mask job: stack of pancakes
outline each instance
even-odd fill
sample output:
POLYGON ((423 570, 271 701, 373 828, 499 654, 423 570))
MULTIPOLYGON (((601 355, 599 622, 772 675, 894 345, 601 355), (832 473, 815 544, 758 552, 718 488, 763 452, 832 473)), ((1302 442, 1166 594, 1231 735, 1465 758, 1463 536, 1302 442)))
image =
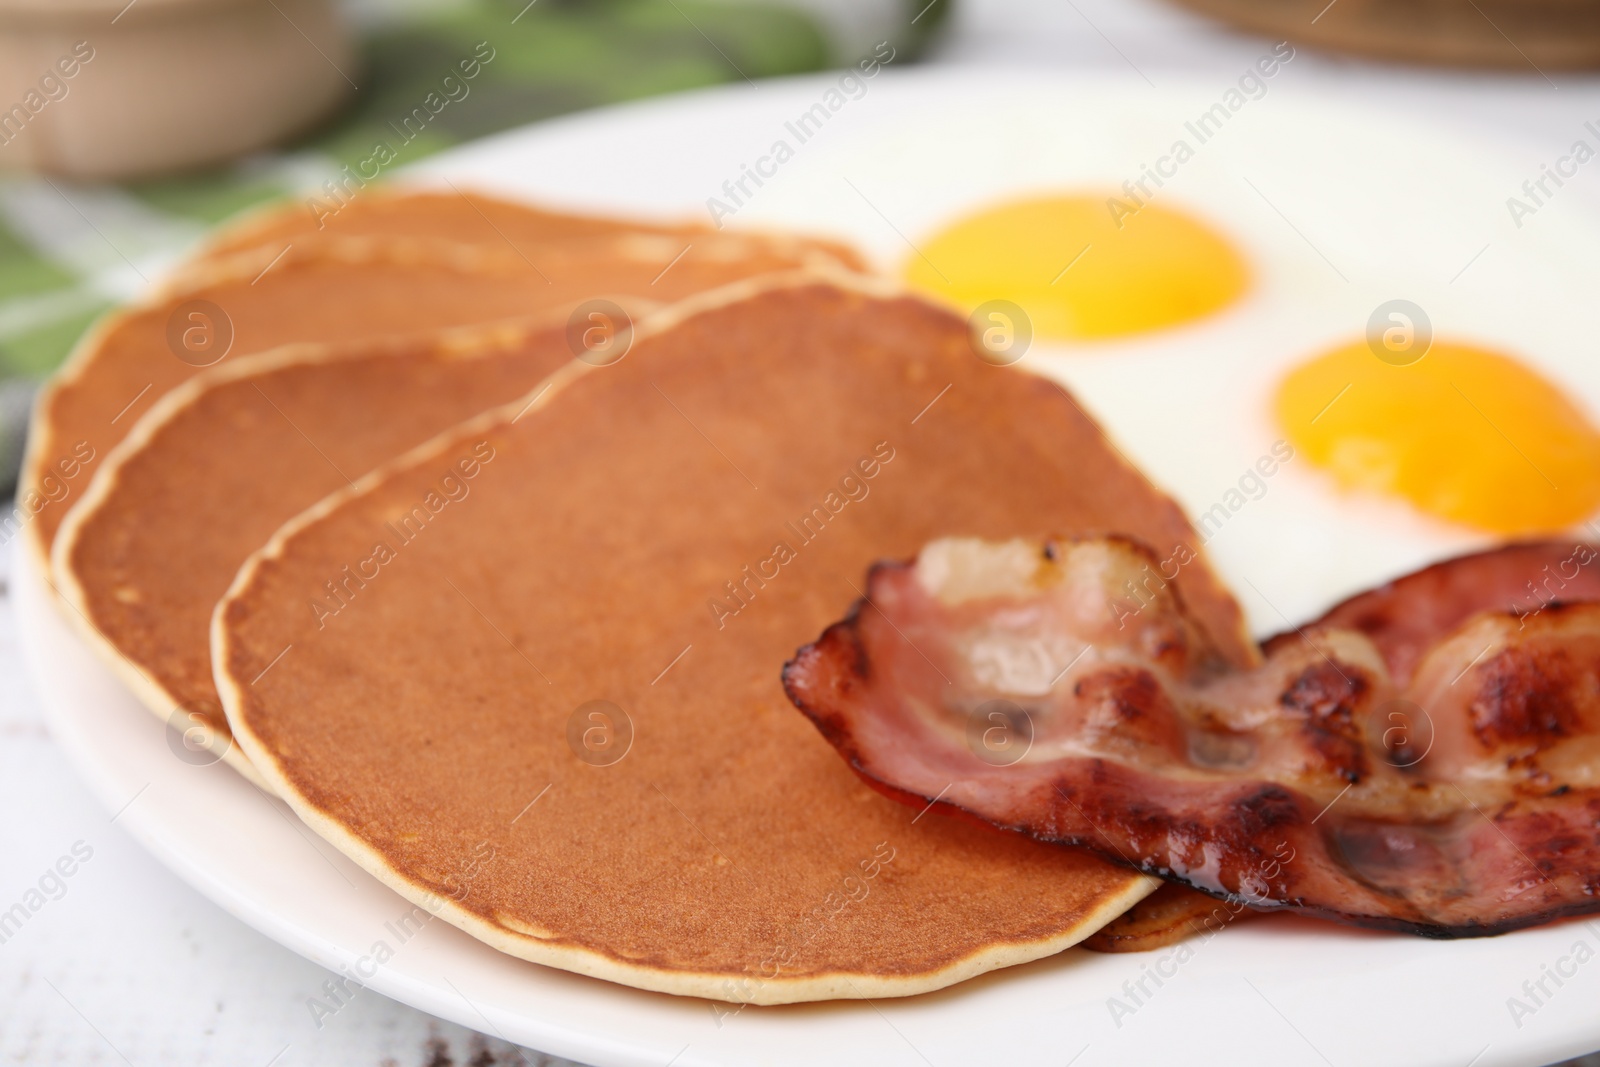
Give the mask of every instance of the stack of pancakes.
MULTIPOLYGON (((508 954, 642 988, 751 1004, 912 994, 1062 950, 1124 913, 1157 883, 1083 853, 924 813, 868 790, 782 694, 782 663, 857 598, 864 569, 941 536, 1045 536, 1117 530, 1158 545, 1196 542, 1182 512, 1134 471, 1058 385, 975 356, 965 320, 872 277, 852 250, 823 240, 563 215, 456 191, 363 193, 320 229, 302 208, 261 215, 222 233, 151 298, 100 323, 40 399, 19 499, 31 544, 73 622, 201 762, 218 761, 286 801, 310 827, 397 891, 508 954)), ((1249 659, 1238 608, 1203 564, 1177 579, 1184 598, 1232 656, 1249 659)))

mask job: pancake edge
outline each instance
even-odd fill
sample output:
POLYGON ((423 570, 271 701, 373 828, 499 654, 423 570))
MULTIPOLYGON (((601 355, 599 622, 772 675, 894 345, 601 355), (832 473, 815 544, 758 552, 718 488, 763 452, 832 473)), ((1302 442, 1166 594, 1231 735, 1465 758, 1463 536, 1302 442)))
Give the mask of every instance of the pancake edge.
MULTIPOLYGON (((132 312, 131 306, 111 310, 98 318, 78 340, 60 367, 45 380, 34 397, 29 416, 29 428, 19 471, 15 498, 20 501, 27 493, 39 491, 40 471, 48 469, 59 457, 59 429, 46 418, 46 412, 63 385, 76 378, 90 359, 89 350, 100 346, 105 336, 132 312), (54 449, 55 455, 46 455, 46 447, 54 449)), ((44 542, 36 512, 21 533, 29 559, 52 592, 58 593, 51 568, 51 543, 44 542)), ((68 515, 77 502, 69 496, 66 501, 68 515)), ((52 501, 46 506, 59 506, 61 502, 52 501)))
MULTIPOLYGON (((190 262, 216 261, 241 252, 261 247, 266 237, 276 241, 285 231, 275 225, 280 220, 307 208, 286 199, 247 206, 221 222, 200 241, 191 253, 190 262)), ((476 208, 474 199, 502 206, 593 221, 622 221, 630 225, 641 222, 633 218, 622 220, 610 215, 562 209, 548 209, 530 200, 516 199, 477 187, 460 188, 447 179, 431 179, 406 174, 360 190, 360 200, 398 202, 424 195, 445 198, 453 194, 476 208)), ((708 224, 685 221, 681 229, 709 232, 708 224)), ((675 223, 647 223, 661 229, 680 228, 675 223)), ((481 244, 490 242, 464 242, 468 244, 481 244)))
MULTIPOLYGON (((324 365, 367 356, 392 345, 418 344, 451 351, 453 358, 470 359, 504 350, 560 323, 560 312, 454 328, 395 342, 298 342, 247 355, 205 369, 159 397, 99 463, 87 487, 64 518, 50 552, 48 577, 58 598, 71 610, 64 612, 71 625, 154 717, 165 722, 181 702, 149 673, 148 667, 126 653, 98 627, 84 586, 69 561, 84 528, 118 488, 118 475, 163 429, 215 389, 245 379, 256 378, 294 365, 324 365)), ((235 742, 220 757, 255 786, 269 793, 273 791, 235 742)))
MULTIPOLYGON (((522 210, 595 222, 619 222, 649 236, 715 237, 722 235, 752 238, 779 249, 804 249, 820 254, 846 269, 857 269, 837 255, 842 251, 854 255, 859 263, 867 263, 846 235, 831 236, 772 227, 735 225, 728 227, 702 221, 698 216, 686 214, 669 218, 643 218, 636 215, 614 215, 580 207, 543 205, 536 200, 473 186, 462 188, 447 179, 422 175, 400 175, 360 191, 361 200, 385 200, 391 203, 422 197, 458 197, 478 210, 476 201, 522 210)), ((243 252, 259 252, 268 236, 276 241, 283 231, 274 229, 274 221, 300 209, 285 200, 245 207, 215 227, 191 252, 189 265, 222 262, 243 252)), ((459 242, 469 246, 494 245, 488 241, 459 242)))
MULTIPOLYGON (((109 337, 127 320, 185 296, 201 292, 213 286, 259 276, 260 265, 246 249, 243 255, 181 266, 146 292, 139 300, 113 309, 100 316, 78 340, 61 365, 48 377, 34 398, 16 493, 18 498, 38 490, 43 472, 61 455, 59 428, 46 416, 58 393, 80 382, 109 337)), ((324 238, 309 247, 310 254, 295 257, 291 264, 337 262, 353 265, 376 262, 438 264, 425 253, 443 252, 442 262, 465 275, 523 269, 513 265, 509 256, 473 252, 477 246, 417 238, 324 238)), ((44 543, 39 525, 31 519, 23 532, 31 559, 53 590, 56 584, 51 562, 52 544, 44 543)), ((79 501, 67 497, 68 514, 79 501)))
MULTIPOLYGON (((1065 930, 1049 937, 989 944, 934 970, 906 976, 835 972, 800 978, 753 979, 749 973, 696 972, 641 965, 596 950, 552 943, 513 931, 409 881, 376 849, 299 793, 265 743, 252 731, 243 713, 244 686, 228 670, 231 647, 225 620, 228 607, 248 591, 262 563, 282 556, 290 539, 352 500, 370 494, 392 475, 447 452, 454 442, 500 427, 555 402, 565 387, 596 368, 575 360, 555 372, 529 393, 479 414, 405 452, 332 493, 287 522, 243 564, 211 616, 211 647, 214 680, 233 735, 258 773, 309 827, 401 897, 432 912, 494 949, 526 961, 647 991, 736 1003, 762 1005, 911 996, 944 988, 981 974, 1054 955, 1084 940, 1160 886, 1160 880, 1128 870, 1126 889, 1108 895, 1065 930)), ((635 327, 635 342, 703 313, 774 290, 824 284, 878 299, 921 298, 888 279, 812 269, 757 276, 678 301, 635 327)))

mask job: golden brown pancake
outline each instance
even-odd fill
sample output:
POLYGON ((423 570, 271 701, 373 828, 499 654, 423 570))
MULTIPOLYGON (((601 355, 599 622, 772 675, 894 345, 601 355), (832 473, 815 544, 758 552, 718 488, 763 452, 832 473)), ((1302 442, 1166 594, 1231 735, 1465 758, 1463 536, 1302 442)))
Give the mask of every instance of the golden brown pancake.
POLYGON ((218 270, 254 276, 289 254, 301 257, 318 254, 318 249, 379 241, 417 249, 417 259, 447 253, 456 258, 484 255, 493 260, 513 258, 544 279, 562 270, 562 253, 598 244, 627 248, 630 255, 665 265, 676 260, 716 261, 747 256, 753 247, 790 264, 810 261, 816 255, 855 271, 867 269, 857 252, 842 244, 782 232, 716 231, 708 227, 667 227, 609 219, 561 215, 504 203, 490 224, 490 215, 475 212, 463 196, 440 197, 432 194, 390 194, 382 198, 385 210, 365 220, 372 226, 333 227, 295 235, 292 240, 280 239, 203 251, 175 271, 167 283, 170 289, 201 283, 218 270))
MULTIPOLYGON (((701 221, 662 224, 548 211, 477 192, 448 188, 437 190, 378 187, 363 188, 352 195, 321 195, 255 210, 211 236, 196 258, 216 259, 247 251, 257 255, 275 256, 284 246, 320 236, 403 237, 453 241, 510 249, 532 256, 551 243, 639 233, 675 241, 673 252, 717 232, 701 221)), ((828 245, 828 251, 852 269, 861 266, 853 251, 842 245, 828 245)), ((818 242, 779 234, 763 234, 762 239, 777 246, 811 244, 818 242)))
POLYGON ((1084 940, 1083 947, 1093 951, 1108 953, 1146 952, 1170 946, 1192 938, 1208 939, 1230 923, 1256 916, 1242 904, 1222 901, 1177 882, 1165 882, 1155 892, 1136 903, 1127 911, 1084 940))
POLYGON ((189 740, 261 783, 231 739, 212 681, 208 634, 211 611, 243 561, 289 518, 361 474, 461 421, 533 388, 572 357, 563 323, 466 328, 434 338, 343 345, 298 344, 242 359, 197 376, 165 395, 110 454, 59 531, 52 562, 58 588, 86 636, 157 716, 175 722, 189 740))
MULTIPOLYGON (((210 612, 244 559, 286 520, 349 480, 464 419, 531 389, 575 354, 565 326, 573 287, 549 285, 532 290, 523 306, 533 317, 491 328, 462 328, 442 338, 300 346, 226 362, 194 377, 155 403, 105 461, 58 536, 51 568, 77 620, 151 710, 206 739, 207 748, 250 775, 246 759, 233 747, 212 686, 208 636, 210 612)), ((710 242, 706 255, 681 261, 664 275, 657 260, 634 248, 651 237, 628 234, 569 246, 553 259, 636 310, 765 270, 783 261, 744 240, 710 242)))
POLYGON ((94 328, 37 400, 19 496, 37 554, 43 562, 65 512, 85 486, 95 465, 163 393, 197 373, 201 365, 295 342, 318 341, 337 343, 407 336, 561 309, 619 291, 648 292, 654 300, 668 300, 750 274, 833 257, 800 240, 774 245, 759 238, 719 235, 703 237, 687 255, 677 242, 646 234, 625 234, 549 247, 539 253, 540 266, 512 251, 422 239, 341 237, 305 242, 263 266, 248 254, 220 263, 146 304, 113 314, 94 328))
MULTIPOLYGON (((874 794, 788 704, 778 679, 782 662, 855 598, 862 568, 875 558, 908 556, 933 535, 1122 529, 1160 545, 1195 539, 1179 509, 1120 459, 1099 430, 1055 384, 977 359, 962 320, 915 299, 868 293, 863 283, 763 279, 673 308, 614 366, 567 365, 537 400, 520 399, 473 420, 335 493, 287 525, 243 567, 213 619, 213 661, 231 728, 259 770, 309 824, 385 882, 494 946, 527 959, 648 989, 755 1003, 912 994, 1057 951, 1085 937, 1151 890, 1152 883, 1075 850, 1041 848, 1020 836, 928 816, 874 794)), ((1195 612, 1244 658, 1238 609, 1200 560, 1177 579, 1195 612)))

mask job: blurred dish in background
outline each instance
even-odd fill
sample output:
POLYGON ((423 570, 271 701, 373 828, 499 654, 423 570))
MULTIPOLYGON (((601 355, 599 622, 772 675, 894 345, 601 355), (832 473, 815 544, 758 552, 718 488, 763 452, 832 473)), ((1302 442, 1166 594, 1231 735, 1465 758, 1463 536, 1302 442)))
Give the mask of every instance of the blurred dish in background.
POLYGON ((357 63, 351 37, 329 0, 0 0, 0 168, 36 170, 87 179, 122 179, 176 171, 222 162, 293 137, 326 116, 356 87, 357 63))
POLYGON ((1600 66, 1600 2, 1593 0, 1291 0, 1175 0, 1179 4, 1249 30, 1304 45, 1412 63, 1510 69, 1582 69, 1600 66))

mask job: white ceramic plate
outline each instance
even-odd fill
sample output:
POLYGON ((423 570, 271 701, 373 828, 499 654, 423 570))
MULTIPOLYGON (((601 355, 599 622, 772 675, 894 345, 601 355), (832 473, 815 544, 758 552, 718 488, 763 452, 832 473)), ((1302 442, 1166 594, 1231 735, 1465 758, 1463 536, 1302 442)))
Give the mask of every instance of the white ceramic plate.
MULTIPOLYGON (((1244 925, 1185 951, 1116 957, 1074 951, 911 1000, 741 1010, 631 990, 505 958, 439 921, 399 946, 387 926, 410 908, 223 766, 194 767, 175 758, 171 738, 74 636, 21 552, 15 584, 26 647, 60 741, 121 823, 182 877, 246 922, 304 955, 416 1007, 548 1052, 599 1065, 884 1063, 929 1064, 1309 1063, 1456 1067, 1546 1063, 1599 1048, 1600 924, 1567 923, 1488 940, 1435 943, 1287 919, 1244 925), (380 940, 397 951, 382 968, 365 963, 380 940), (1546 995, 1535 1005, 1522 986, 1544 978, 1546 995), (1513 1016, 1512 996, 1534 1008, 1513 1016)), ((1374 116, 1298 103, 1289 66, 1186 165, 1160 196, 1200 212, 1233 236, 1255 263, 1261 284, 1242 306, 1198 326, 1067 355, 1038 346, 1031 364, 1068 381, 1130 454, 1194 511, 1208 506, 1273 433, 1261 410, 1277 367, 1361 330, 1373 306, 1395 296, 1419 302, 1440 328, 1507 345, 1561 380, 1581 402, 1600 408, 1600 387, 1583 312, 1600 286, 1593 260, 1600 224, 1574 189, 1513 227, 1504 202, 1538 166, 1374 116)), ((1157 92, 1136 81, 1074 81, 976 72, 884 73, 846 89, 827 123, 741 205, 729 224, 800 226, 846 236, 891 267, 912 253, 908 245, 954 212, 1016 190, 1122 184, 1182 135, 1183 123, 1222 98, 1230 82, 1157 92)), ((516 131, 431 160, 417 177, 502 190, 572 207, 660 215, 693 215, 789 132, 785 126, 840 84, 833 75, 654 100, 516 131)), ((1210 547, 1227 579, 1276 590, 1271 605, 1244 596, 1260 630, 1311 614, 1338 596, 1473 542, 1392 508, 1338 501, 1308 472, 1294 472, 1210 547)))

